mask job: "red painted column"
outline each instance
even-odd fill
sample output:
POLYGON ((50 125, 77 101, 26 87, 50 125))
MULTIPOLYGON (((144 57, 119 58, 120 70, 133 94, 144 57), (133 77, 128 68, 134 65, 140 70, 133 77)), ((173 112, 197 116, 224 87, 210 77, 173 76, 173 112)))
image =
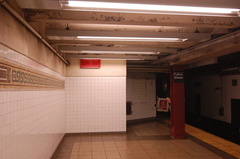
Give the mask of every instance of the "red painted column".
POLYGON ((171 109, 171 115, 170 119, 171 123, 171 136, 176 139, 180 139, 185 138, 185 100, 184 81, 184 70, 182 66, 174 66, 171 68, 170 79, 170 89, 171 109))

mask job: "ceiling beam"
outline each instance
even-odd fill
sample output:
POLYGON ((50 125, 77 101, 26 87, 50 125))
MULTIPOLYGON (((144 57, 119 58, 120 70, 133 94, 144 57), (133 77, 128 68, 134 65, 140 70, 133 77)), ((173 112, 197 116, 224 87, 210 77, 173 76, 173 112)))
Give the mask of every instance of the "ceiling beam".
POLYGON ((49 40, 49 43, 52 45, 66 46, 71 45, 79 46, 83 45, 94 46, 104 46, 125 45, 130 45, 134 47, 143 47, 143 46, 147 47, 151 47, 168 48, 187 48, 198 43, 197 41, 186 41, 183 43, 173 43, 167 42, 169 43, 155 42, 138 42, 120 41, 109 41, 105 42, 101 41, 85 41, 67 40, 61 39, 63 40, 56 39, 54 40, 49 40))
POLYGON ((113 59, 129 60, 155 60, 159 57, 157 56, 152 56, 136 55, 79 55, 69 54, 68 53, 67 58, 72 58, 87 59, 108 59, 115 60, 113 59))
POLYGON ((191 48, 182 51, 177 54, 168 56, 160 59, 153 62, 151 63, 153 64, 170 63, 170 65, 187 64, 201 60, 211 57, 216 57, 224 55, 231 53, 240 51, 240 30, 235 32, 234 32, 215 39, 201 44, 191 48))
POLYGON ((192 16, 181 16, 181 18, 177 15, 167 15, 145 14, 141 14, 119 13, 101 12, 81 11, 77 11, 55 10, 37 10, 25 9, 25 18, 30 22, 54 23, 65 23, 100 24, 106 24, 129 25, 134 25, 157 26, 172 26, 193 27, 197 27, 220 28, 235 28, 240 26, 240 18, 236 17, 214 17, 192 16))
POLYGON ((64 36, 68 37, 72 36, 74 37, 81 36, 85 36, 104 37, 134 37, 153 38, 187 38, 190 40, 207 40, 211 39, 211 34, 203 33, 175 33, 157 32, 143 32, 129 31, 123 32, 125 31, 81 31, 63 30, 47 30, 46 32, 47 36, 64 36))
POLYGON ((127 71, 130 72, 157 72, 155 73, 159 72, 163 72, 166 73, 170 72, 170 67, 168 66, 156 66, 154 67, 146 65, 127 65, 127 71))
POLYGON ((129 70, 149 70, 147 71, 151 70, 160 71, 160 70, 163 71, 168 71, 171 69, 169 68, 126 68, 129 70))
POLYGON ((157 73, 169 73, 170 71, 170 69, 127 69, 127 72, 142 72, 157 73))
POLYGON ((172 53, 177 53, 177 49, 165 48, 160 48, 142 47, 127 47, 129 46, 121 47, 114 47, 92 46, 87 47, 73 46, 60 46, 59 48, 62 53, 75 52, 77 53, 84 50, 93 51, 124 51, 141 52, 154 52, 167 53, 174 54, 172 53))
POLYGON ((148 65, 127 65, 127 68, 165 68, 166 69, 170 67, 171 66, 162 66, 148 65))

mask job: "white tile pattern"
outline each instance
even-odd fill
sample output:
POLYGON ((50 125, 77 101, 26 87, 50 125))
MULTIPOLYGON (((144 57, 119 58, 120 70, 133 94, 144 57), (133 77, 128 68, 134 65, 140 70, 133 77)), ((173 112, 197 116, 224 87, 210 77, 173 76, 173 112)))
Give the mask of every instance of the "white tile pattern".
POLYGON ((46 159, 50 158, 65 132, 65 121, 64 117, 65 105, 65 91, 1 91, 0 94, 0 159, 46 159))
POLYGON ((156 100, 156 91, 155 80, 137 79, 127 79, 127 101, 131 101, 132 103, 132 115, 128 115, 127 118, 127 120, 133 120, 147 118, 156 117, 156 110, 155 106, 156 100))
MULTIPOLYGON (((65 90, 40 90, 42 91, 33 90, 9 89, 1 88, 0 91, 0 159, 49 159, 52 155, 65 133, 65 90)), ((42 72, 59 79, 65 80, 64 76, 14 51, 0 44, 0 59, 42 72)))
POLYGON ((225 108, 226 120, 227 122, 231 123, 232 118, 231 113, 231 99, 240 99, 240 95, 239 91, 240 87, 240 75, 233 75, 229 76, 224 76, 223 79, 223 107, 225 108), (232 86, 232 80, 237 80, 237 86, 232 86))
POLYGON ((122 131, 126 131, 126 77, 67 77, 66 80, 66 119, 67 133, 86 132, 105 132, 122 131))

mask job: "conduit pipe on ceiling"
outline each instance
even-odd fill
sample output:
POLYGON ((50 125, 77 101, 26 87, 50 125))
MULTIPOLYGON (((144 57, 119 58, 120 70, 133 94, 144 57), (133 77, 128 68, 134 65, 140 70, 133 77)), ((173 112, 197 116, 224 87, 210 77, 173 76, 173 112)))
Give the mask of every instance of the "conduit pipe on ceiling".
POLYGON ((0 0, 0 4, 3 6, 13 15, 27 28, 39 39, 56 55, 67 65, 68 65, 68 62, 53 48, 39 33, 18 13, 10 6, 12 5, 7 4, 9 3, 5 1, 7 0, 0 0))

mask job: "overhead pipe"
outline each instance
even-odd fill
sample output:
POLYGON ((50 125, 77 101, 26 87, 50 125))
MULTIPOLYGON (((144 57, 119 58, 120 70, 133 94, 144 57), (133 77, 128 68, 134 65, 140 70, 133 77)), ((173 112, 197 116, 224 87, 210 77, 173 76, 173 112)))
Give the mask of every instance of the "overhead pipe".
POLYGON ((6 0, 0 0, 0 4, 3 6, 13 15, 27 28, 39 39, 56 55, 67 65, 68 65, 68 62, 53 48, 39 33, 18 13, 11 7, 6 0))

